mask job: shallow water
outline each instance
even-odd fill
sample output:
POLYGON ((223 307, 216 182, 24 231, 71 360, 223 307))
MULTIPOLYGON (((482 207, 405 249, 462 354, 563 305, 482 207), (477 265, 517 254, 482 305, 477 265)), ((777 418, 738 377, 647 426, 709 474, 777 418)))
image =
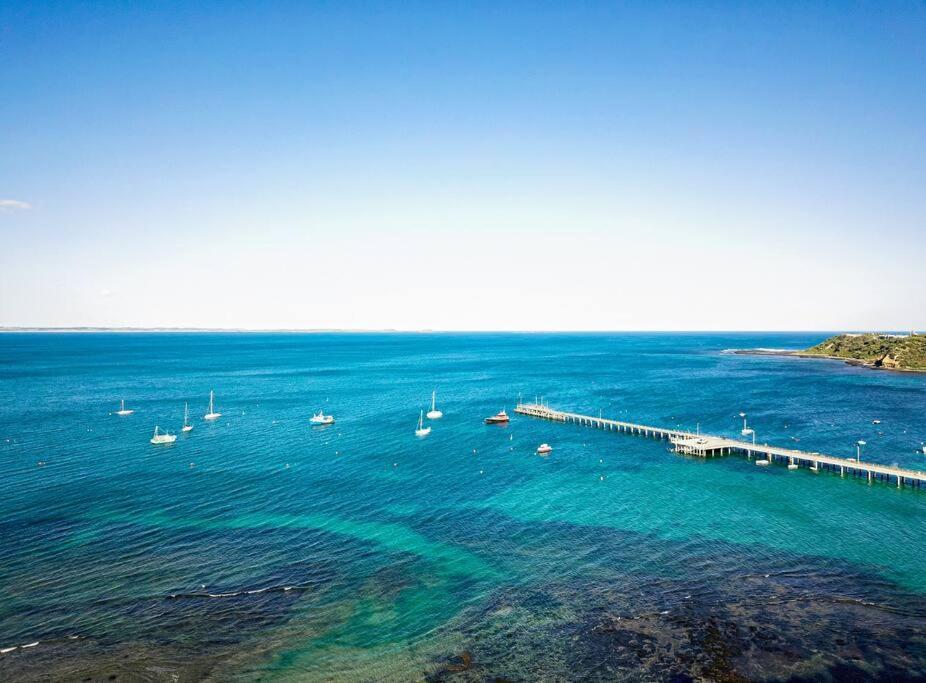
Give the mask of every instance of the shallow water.
POLYGON ((926 469, 926 376, 878 372, 837 362, 723 353, 732 347, 800 348, 825 335, 181 334, 3 334, 0 342, 0 648, 37 644, 0 654, 0 679, 146 677, 157 680, 350 679, 556 680, 580 677, 661 681, 680 676, 759 679, 847 677, 893 678, 926 676, 926 492, 777 467, 759 468, 736 456, 705 461, 674 456, 660 441, 517 417, 506 427, 483 426, 481 418, 535 394, 564 409, 736 436, 744 410, 760 441, 849 456, 861 437, 867 460, 926 469), (196 428, 167 447, 147 443, 155 424, 178 432, 187 400, 196 428), (423 440, 412 433, 434 387, 445 416, 423 440), (200 420, 213 387, 223 418, 212 424, 200 420), (331 427, 311 427, 306 418, 320 408, 338 417, 331 427), (122 397, 136 414, 112 415, 122 397), (544 440, 555 447, 548 458, 533 453, 544 440))

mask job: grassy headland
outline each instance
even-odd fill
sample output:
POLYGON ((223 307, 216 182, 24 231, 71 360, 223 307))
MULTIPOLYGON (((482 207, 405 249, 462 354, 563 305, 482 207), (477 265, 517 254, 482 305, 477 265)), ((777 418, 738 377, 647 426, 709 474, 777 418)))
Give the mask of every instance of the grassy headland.
POLYGON ((849 361, 853 361, 873 367, 897 370, 926 371, 926 335, 907 335, 903 336, 870 333, 866 334, 844 334, 831 337, 812 347, 797 353, 803 356, 814 356, 843 359, 849 361))

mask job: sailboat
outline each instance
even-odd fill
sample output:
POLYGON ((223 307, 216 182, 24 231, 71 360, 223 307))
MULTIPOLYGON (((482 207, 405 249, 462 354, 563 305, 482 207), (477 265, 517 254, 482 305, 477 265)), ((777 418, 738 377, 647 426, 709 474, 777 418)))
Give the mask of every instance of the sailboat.
POLYGON ((431 426, 424 427, 423 423, 424 415, 424 411, 422 410, 419 418, 418 427, 415 431, 415 436, 422 437, 428 435, 431 431, 431 426))
POLYGON ((222 414, 214 411, 214 391, 210 391, 209 410, 207 414, 205 414, 203 419, 208 420, 215 420, 219 418, 222 414))
POLYGON ((154 429, 154 434, 150 441, 151 444, 165 444, 172 443, 176 441, 177 435, 171 435, 169 432, 159 433, 159 428, 157 425, 154 429))
POLYGON ((130 415, 134 413, 133 409, 125 409, 125 402, 123 398, 120 404, 120 409, 114 413, 120 416, 125 416, 130 415))
POLYGON ((432 391, 432 402, 430 411, 426 415, 428 419, 438 419, 442 417, 443 413, 436 409, 436 391, 432 391))
POLYGON ((184 421, 182 429, 183 432, 188 432, 193 429, 193 425, 189 423, 188 403, 185 403, 184 417, 184 421))

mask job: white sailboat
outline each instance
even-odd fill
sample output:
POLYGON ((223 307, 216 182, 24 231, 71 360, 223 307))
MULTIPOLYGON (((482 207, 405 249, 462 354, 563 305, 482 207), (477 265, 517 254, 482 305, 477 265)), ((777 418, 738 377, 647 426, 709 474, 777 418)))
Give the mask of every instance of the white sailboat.
POLYGON ((432 391, 432 402, 430 411, 426 415, 428 419, 439 419, 444 415, 441 411, 436 409, 436 391, 432 391))
POLYGON ((154 434, 150 441, 151 444, 162 444, 173 443, 177 437, 176 435, 172 435, 168 432, 160 433, 158 425, 154 429, 154 434))
POLYGON ((189 423, 189 418, 188 403, 185 403, 184 417, 184 421, 182 429, 183 432, 188 432, 193 429, 193 425, 189 423))
POLYGON ((219 418, 222 414, 214 411, 214 391, 210 391, 209 409, 207 414, 205 414, 203 419, 208 420, 215 420, 219 418))
POLYGON ((134 413, 133 409, 125 409, 125 402, 123 398, 120 404, 120 409, 114 413, 120 416, 125 416, 130 415, 134 413))
POLYGON ((416 428, 415 433, 416 436, 421 437, 428 435, 431 431, 431 426, 424 427, 423 423, 424 415, 423 409, 420 414, 417 430, 416 428))

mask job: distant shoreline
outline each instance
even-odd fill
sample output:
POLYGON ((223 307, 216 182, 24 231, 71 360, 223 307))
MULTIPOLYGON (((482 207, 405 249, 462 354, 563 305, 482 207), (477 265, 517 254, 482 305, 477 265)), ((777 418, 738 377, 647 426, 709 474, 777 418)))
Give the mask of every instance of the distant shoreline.
POLYGON ((856 359, 827 355, 806 353, 802 350, 754 349, 731 349, 732 353, 739 355, 778 356, 784 356, 807 359, 837 360, 849 365, 863 367, 874 370, 903 373, 910 373, 925 374, 926 370, 903 368, 894 368, 877 366, 873 363, 856 359))
POLYGON ((314 328, 269 328, 263 329, 241 328, 207 328, 185 327, 115 327, 111 328, 105 327, 0 327, 0 333, 141 333, 166 332, 217 333, 221 332, 238 333, 389 333, 394 332, 427 333, 433 330, 364 329, 314 328))

